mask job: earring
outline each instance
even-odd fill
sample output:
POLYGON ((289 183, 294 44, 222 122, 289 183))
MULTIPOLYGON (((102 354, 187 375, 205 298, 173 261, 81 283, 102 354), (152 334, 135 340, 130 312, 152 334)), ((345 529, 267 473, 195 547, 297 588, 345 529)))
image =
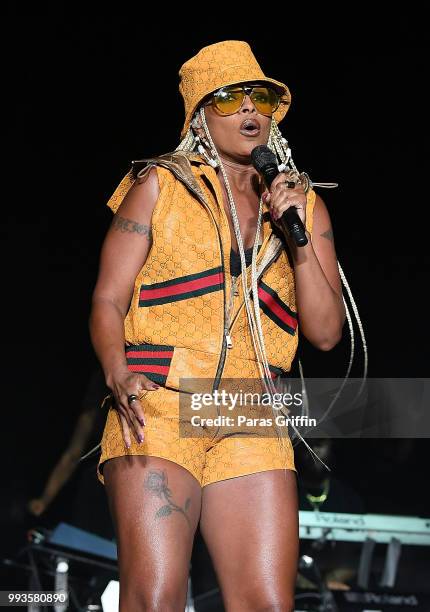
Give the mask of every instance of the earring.
MULTIPOLYGON (((197 148, 198 151, 213 168, 217 168, 219 164, 216 158, 216 153, 212 148, 207 138, 203 137, 201 138, 196 134, 194 134, 194 137, 197 148)), ((202 121, 198 115, 193 118, 191 125, 194 129, 198 128, 202 129, 202 121)), ((205 130, 204 126, 202 130, 205 130)))
MULTIPOLYGON (((214 158, 209 156, 205 148, 200 144, 198 144, 198 150, 199 152, 213 168, 217 168, 219 165, 218 161, 214 158)), ((200 139, 197 135, 196 140, 200 141, 200 139)), ((212 150, 210 150, 211 152, 212 154, 212 150)))
POLYGON ((270 130, 269 146, 277 155, 281 162, 278 167, 280 172, 281 172, 288 168, 289 165, 291 165, 295 168, 291 156, 291 150, 286 139, 283 136, 275 120, 272 118, 270 130))
POLYGON ((205 143, 210 154, 207 159, 209 164, 214 168, 220 167, 220 160, 216 149, 210 134, 206 121, 205 111, 204 106, 201 106, 200 111, 200 117, 203 128, 206 138, 203 138, 204 142, 205 143))

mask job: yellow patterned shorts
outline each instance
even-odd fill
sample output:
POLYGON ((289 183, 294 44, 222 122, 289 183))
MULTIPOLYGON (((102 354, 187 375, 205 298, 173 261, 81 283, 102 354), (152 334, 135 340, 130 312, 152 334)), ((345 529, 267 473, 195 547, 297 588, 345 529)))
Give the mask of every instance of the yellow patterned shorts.
MULTIPOLYGON (((189 394, 161 387, 155 391, 149 391, 141 401, 145 417, 144 440, 140 445, 131 433, 132 446, 127 450, 123 437, 121 422, 117 410, 111 407, 108 413, 101 443, 101 453, 97 469, 97 477, 104 485, 103 463, 111 458, 129 455, 144 455, 160 457, 171 461, 187 469, 198 481, 202 487, 209 484, 231 478, 274 469, 290 469, 296 471, 294 463, 294 451, 288 434, 278 437, 272 427, 250 427, 231 425, 220 426, 200 425, 201 419, 197 419, 198 424, 191 425, 196 414, 189 406, 189 394)), ((204 419, 215 417, 221 413, 212 406, 212 414, 205 409, 204 419)), ((231 411, 220 409, 226 416, 231 416, 231 411)))

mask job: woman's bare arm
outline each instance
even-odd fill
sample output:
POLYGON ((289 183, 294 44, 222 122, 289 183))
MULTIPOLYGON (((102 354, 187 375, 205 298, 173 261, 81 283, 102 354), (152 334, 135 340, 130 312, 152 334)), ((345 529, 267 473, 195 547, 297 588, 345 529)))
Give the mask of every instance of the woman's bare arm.
POLYGON ((159 194, 159 188, 156 170, 152 169, 144 182, 131 187, 114 217, 105 239, 101 252, 98 278, 92 297, 92 309, 90 317, 90 331, 94 347, 103 369, 107 383, 115 370, 126 369, 124 329, 124 320, 128 310, 133 291, 135 279, 146 259, 152 244, 151 229, 151 219, 153 210, 159 194))
POLYGON ((127 397, 141 388, 154 389, 159 388, 143 375, 134 375, 128 370, 125 355, 124 320, 130 304, 136 277, 145 262, 152 244, 151 227, 152 214, 159 195, 159 187, 156 169, 150 170, 144 182, 133 184, 114 217, 102 247, 98 277, 92 298, 92 307, 89 324, 92 342, 104 372, 106 383, 115 395, 123 424, 125 441, 130 443, 129 428, 134 427, 138 438, 144 434, 139 425, 145 422, 140 402, 134 401, 132 405, 135 416, 130 412, 127 397))
POLYGON ((325 204, 321 197, 317 194, 314 211, 312 238, 305 247, 297 247, 292 243, 291 248, 294 264, 296 284, 296 299, 301 331, 310 342, 321 350, 329 350, 335 346, 341 338, 343 325, 345 320, 345 312, 342 295, 341 279, 339 275, 332 228, 329 214, 325 204))

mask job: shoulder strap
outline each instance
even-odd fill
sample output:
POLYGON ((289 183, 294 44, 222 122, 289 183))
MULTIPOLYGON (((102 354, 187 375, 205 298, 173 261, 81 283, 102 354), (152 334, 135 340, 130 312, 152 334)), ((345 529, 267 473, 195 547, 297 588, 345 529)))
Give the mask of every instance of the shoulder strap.
POLYGON ((201 201, 205 202, 205 196, 192 170, 192 163, 204 163, 201 157, 195 154, 182 151, 175 151, 155 157, 136 160, 132 161, 132 166, 128 173, 125 175, 107 203, 111 210, 115 213, 129 190, 134 183, 142 181, 151 168, 158 166, 165 168, 172 172, 176 178, 185 184, 188 189, 198 197, 201 201))
POLYGON ((138 182, 142 179, 151 168, 158 165, 168 169, 180 180, 201 200, 205 201, 205 196, 198 183, 192 170, 192 162, 202 163, 202 158, 195 154, 182 151, 175 151, 156 157, 132 161, 132 172, 138 182))

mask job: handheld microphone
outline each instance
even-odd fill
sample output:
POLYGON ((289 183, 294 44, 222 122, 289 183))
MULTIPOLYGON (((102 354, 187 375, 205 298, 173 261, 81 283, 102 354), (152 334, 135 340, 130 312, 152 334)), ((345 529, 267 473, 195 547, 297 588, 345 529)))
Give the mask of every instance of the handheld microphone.
MULTIPOLYGON (((268 188, 279 173, 277 161, 276 157, 272 151, 265 145, 259 145, 252 150, 251 155, 251 159, 254 167, 263 177, 268 188)), ((284 231, 290 235, 294 240, 297 246, 305 246, 308 242, 305 232, 305 228, 297 212, 295 207, 292 206, 283 213, 278 221, 281 225, 284 231)))

